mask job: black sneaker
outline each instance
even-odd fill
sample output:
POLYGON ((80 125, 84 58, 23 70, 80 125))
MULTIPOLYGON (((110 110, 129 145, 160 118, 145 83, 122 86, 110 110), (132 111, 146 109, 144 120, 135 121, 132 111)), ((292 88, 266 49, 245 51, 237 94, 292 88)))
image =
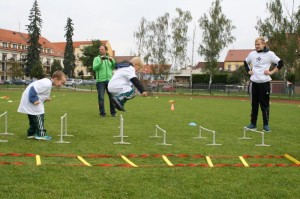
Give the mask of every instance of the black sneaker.
POLYGON ((112 100, 114 105, 117 110, 121 111, 125 111, 124 107, 123 106, 119 100, 115 97, 112 97, 112 100))

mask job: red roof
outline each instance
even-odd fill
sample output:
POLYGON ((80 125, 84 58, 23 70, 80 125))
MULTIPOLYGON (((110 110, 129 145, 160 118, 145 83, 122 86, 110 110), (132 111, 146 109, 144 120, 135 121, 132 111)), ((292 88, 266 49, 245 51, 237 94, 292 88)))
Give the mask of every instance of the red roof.
MULTIPOLYGON (((200 70, 204 69, 205 63, 207 62, 198 62, 198 64, 192 69, 202 69, 200 70)), ((224 62, 218 62, 218 68, 220 68, 224 69, 224 62)))
MULTIPOLYGON (((74 41, 73 43, 73 47, 75 48, 79 48, 80 45, 92 45, 92 41, 74 41)), ((57 46, 60 49, 64 51, 65 50, 66 42, 53 42, 53 44, 57 46)), ((107 40, 101 40, 101 43, 105 45, 107 42, 107 40)))
POLYGON ((226 57, 225 58, 224 62, 243 62, 248 55, 249 53, 253 51, 253 49, 241 49, 237 50, 229 50, 226 57))
MULTIPOLYGON (((0 41, 9 43, 25 45, 27 46, 28 34, 10 30, 0 29, 0 41)), ((53 50, 53 54, 50 54, 56 56, 63 57, 63 51, 61 50, 52 43, 45 38, 41 36, 40 35, 39 42, 42 46, 44 48, 52 49, 53 50)), ((11 48, 14 50, 19 51, 27 51, 25 50, 15 49, 11 48)), ((41 53, 44 54, 49 54, 47 53, 41 53)))

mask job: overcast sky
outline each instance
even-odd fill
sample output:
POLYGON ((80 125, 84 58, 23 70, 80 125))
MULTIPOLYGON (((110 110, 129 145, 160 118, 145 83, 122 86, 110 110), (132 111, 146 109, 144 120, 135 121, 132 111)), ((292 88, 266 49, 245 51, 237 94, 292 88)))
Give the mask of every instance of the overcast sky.
MULTIPOLYGON (((38 0, 38 4, 40 9, 43 22, 42 27, 42 36, 53 42, 57 42, 66 41, 64 36, 65 32, 64 28, 66 25, 68 16, 72 19, 74 24, 74 32, 73 41, 84 41, 93 39, 108 40, 115 51, 117 56, 128 55, 137 51, 133 34, 138 28, 141 18, 145 17, 147 21, 152 21, 168 12, 172 20, 176 15, 175 8, 180 8, 184 11, 190 11, 193 17, 188 34, 190 41, 188 47, 188 55, 191 60, 192 54, 192 34, 195 23, 196 27, 194 62, 195 63, 204 59, 198 56, 197 50, 202 39, 198 23, 199 18, 209 11, 213 0, 38 0)), ((222 52, 219 60, 223 61, 229 49, 254 49, 254 39, 259 35, 255 28, 258 17, 264 19, 267 17, 266 12, 266 3, 271 0, 222 0, 221 4, 223 12, 236 28, 232 31, 232 35, 236 37, 236 41, 222 52)), ((24 32, 27 33, 26 27, 29 23, 28 19, 34 0, 0 0, 0 5, 1 9, 0 16, 1 21, 0 28, 24 32)), ((281 0, 287 9, 292 10, 292 0, 281 0)), ((297 9, 300 4, 300 0, 294 0, 295 5, 297 9)))

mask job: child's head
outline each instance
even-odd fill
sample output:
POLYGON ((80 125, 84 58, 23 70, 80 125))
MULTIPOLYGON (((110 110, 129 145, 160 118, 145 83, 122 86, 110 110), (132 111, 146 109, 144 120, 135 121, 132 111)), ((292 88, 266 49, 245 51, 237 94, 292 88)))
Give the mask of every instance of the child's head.
POLYGON ((66 77, 64 73, 61 71, 55 71, 52 75, 52 77, 51 78, 54 86, 59 87, 63 85, 66 81, 66 77))
POLYGON ((135 57, 131 59, 131 62, 134 67, 134 68, 139 69, 143 66, 143 63, 140 57, 135 57))

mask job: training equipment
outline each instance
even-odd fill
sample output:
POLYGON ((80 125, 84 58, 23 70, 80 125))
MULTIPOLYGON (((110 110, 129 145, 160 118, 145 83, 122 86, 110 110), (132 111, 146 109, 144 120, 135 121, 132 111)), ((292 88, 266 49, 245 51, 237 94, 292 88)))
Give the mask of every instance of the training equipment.
MULTIPOLYGON (((0 135, 4 136, 5 135, 15 135, 13 133, 9 133, 7 132, 8 126, 7 118, 8 114, 6 110, 4 113, 0 115, 0 118, 4 117, 4 129, 5 129, 3 133, 0 133, 0 135)), ((1 140, 0 138, 0 142, 8 142, 8 140, 1 140)))
POLYGON ((214 130, 212 130, 205 128, 201 126, 199 126, 199 136, 198 137, 194 137, 194 139, 206 139, 206 137, 202 137, 201 133, 203 129, 204 130, 210 132, 213 134, 213 139, 212 144, 206 144, 209 145, 223 145, 221 144, 217 144, 215 140, 215 134, 216 134, 214 130))
POLYGON ((72 135, 68 135, 67 132, 67 113, 65 113, 61 118, 61 131, 60 135, 57 136, 60 136, 60 141, 54 142, 57 143, 71 143, 69 142, 63 141, 63 137, 66 136, 66 137, 69 136, 74 136, 72 135))
POLYGON ((158 130, 162 131, 163 133, 163 143, 158 143, 155 145, 173 145, 171 144, 167 144, 166 141, 166 130, 165 130, 161 128, 157 125, 156 126, 156 131, 154 132, 156 132, 154 136, 149 136, 152 138, 160 138, 162 137, 158 136, 158 130))
POLYGON ((262 131, 259 131, 255 129, 250 129, 246 127, 244 127, 243 130, 244 130, 243 133, 243 137, 237 139, 253 139, 251 138, 246 136, 246 132, 249 131, 255 132, 256 133, 260 133, 262 136, 262 142, 261 144, 257 144, 254 146, 271 146, 264 143, 264 133, 266 132, 262 131))
POLYGON ((121 138, 120 142, 114 142, 114 144, 129 144, 131 143, 125 142, 123 140, 124 137, 128 137, 129 136, 124 136, 123 125, 124 120, 121 114, 120 116, 120 128, 119 126, 120 130, 120 135, 116 136, 113 137, 120 137, 121 138))

